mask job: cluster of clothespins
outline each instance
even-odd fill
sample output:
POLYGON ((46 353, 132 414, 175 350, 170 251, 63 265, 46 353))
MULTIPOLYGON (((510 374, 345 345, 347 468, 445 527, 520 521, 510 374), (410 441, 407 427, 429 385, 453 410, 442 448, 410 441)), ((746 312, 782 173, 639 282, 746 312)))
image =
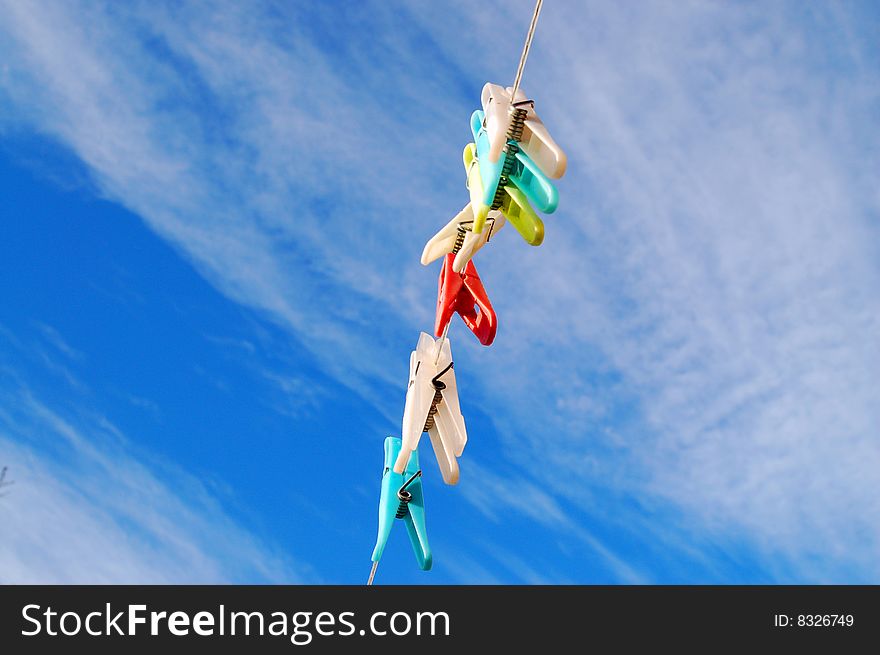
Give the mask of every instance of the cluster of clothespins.
POLYGON ((538 246, 544 239, 544 224, 536 212, 552 213, 558 205, 558 193, 550 179, 563 176, 567 162, 565 153, 559 148, 534 110, 534 103, 517 88, 541 4, 539 0, 513 88, 486 83, 481 96, 483 109, 472 113, 470 125, 474 141, 465 147, 463 156, 470 199, 463 209, 426 244, 421 259, 423 266, 443 258, 438 283, 438 294, 434 336, 422 332, 415 350, 411 353, 409 376, 402 426, 402 438, 387 437, 384 446, 384 470, 381 487, 378 537, 372 556, 373 565, 368 583, 370 585, 395 520, 404 521, 419 565, 424 570, 431 569, 432 559, 426 531, 423 489, 417 449, 423 432, 428 432, 445 484, 454 485, 459 481, 459 459, 467 441, 465 422, 460 408, 448 330, 453 314, 458 314, 484 347, 490 345, 496 336, 497 318, 472 259, 508 221, 529 245, 538 246))

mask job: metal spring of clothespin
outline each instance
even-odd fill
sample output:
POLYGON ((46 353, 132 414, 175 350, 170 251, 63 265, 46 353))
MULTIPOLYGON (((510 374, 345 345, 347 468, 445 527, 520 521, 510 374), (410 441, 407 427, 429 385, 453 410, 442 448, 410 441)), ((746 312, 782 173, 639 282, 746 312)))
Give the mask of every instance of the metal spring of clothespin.
MULTIPOLYGON (((463 222, 458 225, 457 229, 457 233, 451 252, 456 255, 460 250, 464 243, 467 233, 471 229, 465 226, 465 222, 463 222)), ((468 223, 473 223, 473 221, 468 221, 468 223)))
MULTIPOLYGON (((464 244, 465 239, 468 233, 472 231, 473 220, 461 221, 456 228, 457 232, 456 237, 450 252, 453 254, 458 254, 464 244)), ((495 216, 491 216, 486 219, 488 233, 486 239, 487 243, 492 237, 496 220, 495 216)), ((471 165, 473 166, 477 161, 475 158, 471 165)))
POLYGON ((502 206, 505 196, 504 188, 509 182, 509 177, 516 163, 516 154, 520 151, 519 142, 522 138, 525 121, 528 111, 517 105, 533 103, 529 101, 511 104, 511 119, 507 134, 507 143, 504 149, 504 162, 498 185, 490 209, 498 209, 502 206))
POLYGON ((408 511, 408 505, 412 499, 412 494, 408 491, 406 489, 416 478, 422 476, 422 471, 419 470, 409 478, 400 488, 397 493, 397 496, 400 502, 397 510, 396 517, 398 519, 403 519, 406 515, 408 511))
POLYGON ((437 405, 443 400, 442 391, 446 388, 446 384, 439 379, 447 372, 454 367, 454 362, 450 362, 449 365, 432 378, 431 382, 435 390, 435 393, 426 420, 423 432, 427 432, 434 427, 435 417, 437 411, 437 405))

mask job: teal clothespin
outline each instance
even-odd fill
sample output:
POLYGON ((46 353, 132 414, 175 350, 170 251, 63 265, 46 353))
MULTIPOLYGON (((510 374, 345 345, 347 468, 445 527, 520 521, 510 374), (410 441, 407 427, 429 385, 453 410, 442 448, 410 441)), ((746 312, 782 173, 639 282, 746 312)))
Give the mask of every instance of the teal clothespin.
MULTIPOLYGON (((507 179, 520 190, 534 207, 544 213, 553 213, 558 205, 558 191, 550 180, 523 150, 519 150, 515 155, 515 160, 507 179)), ((484 194, 483 202, 490 207, 493 202, 507 155, 500 156, 497 162, 492 163, 488 157, 490 145, 488 134, 483 124, 484 112, 476 109, 471 118, 471 127, 476 147, 484 194)))
POLYGON ((414 451, 403 474, 394 473, 393 467, 402 446, 401 439, 389 436, 384 441, 384 471, 381 486, 377 540, 372 556, 373 565, 368 584, 372 584, 373 577, 396 518, 404 521, 418 564, 422 570, 429 570, 432 566, 432 557, 426 534, 424 500, 418 457, 418 451, 414 451))

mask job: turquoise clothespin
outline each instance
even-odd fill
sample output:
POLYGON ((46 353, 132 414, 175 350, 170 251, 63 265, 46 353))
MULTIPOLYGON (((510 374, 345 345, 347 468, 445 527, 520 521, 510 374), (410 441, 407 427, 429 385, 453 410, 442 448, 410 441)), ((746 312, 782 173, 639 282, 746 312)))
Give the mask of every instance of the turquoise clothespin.
MULTIPOLYGON (((540 211, 548 214, 554 212, 558 205, 558 191, 549 179, 524 151, 520 150, 515 155, 516 161, 508 176, 509 181, 525 194, 527 199, 540 211)), ((476 109, 471 118, 471 127, 477 150, 477 155, 484 193, 484 204, 491 206, 497 189, 505 161, 506 155, 499 157, 497 162, 492 163, 488 155, 490 146, 488 134, 483 124, 484 112, 476 109)))
POLYGON ((379 506, 379 524, 376 544, 371 558, 374 563, 368 584, 372 583, 373 576, 386 544, 396 518, 403 519, 418 563, 422 570, 429 570, 432 566, 432 557, 426 534, 424 500, 417 450, 413 452, 403 474, 394 473, 393 467, 402 446, 401 439, 389 436, 384 441, 384 469, 379 506))

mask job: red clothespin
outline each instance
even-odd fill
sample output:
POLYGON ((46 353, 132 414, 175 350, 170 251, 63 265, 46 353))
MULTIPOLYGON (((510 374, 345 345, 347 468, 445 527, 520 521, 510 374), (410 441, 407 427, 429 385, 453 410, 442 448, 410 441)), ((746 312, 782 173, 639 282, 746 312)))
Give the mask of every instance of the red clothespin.
POLYGON ((497 326, 497 318, 473 262, 469 261, 462 273, 455 273, 453 269, 454 253, 448 253, 445 257, 438 281, 438 299, 435 326, 435 335, 440 338, 452 318, 453 312, 457 312, 469 328, 483 345, 489 346, 495 338, 497 326))

